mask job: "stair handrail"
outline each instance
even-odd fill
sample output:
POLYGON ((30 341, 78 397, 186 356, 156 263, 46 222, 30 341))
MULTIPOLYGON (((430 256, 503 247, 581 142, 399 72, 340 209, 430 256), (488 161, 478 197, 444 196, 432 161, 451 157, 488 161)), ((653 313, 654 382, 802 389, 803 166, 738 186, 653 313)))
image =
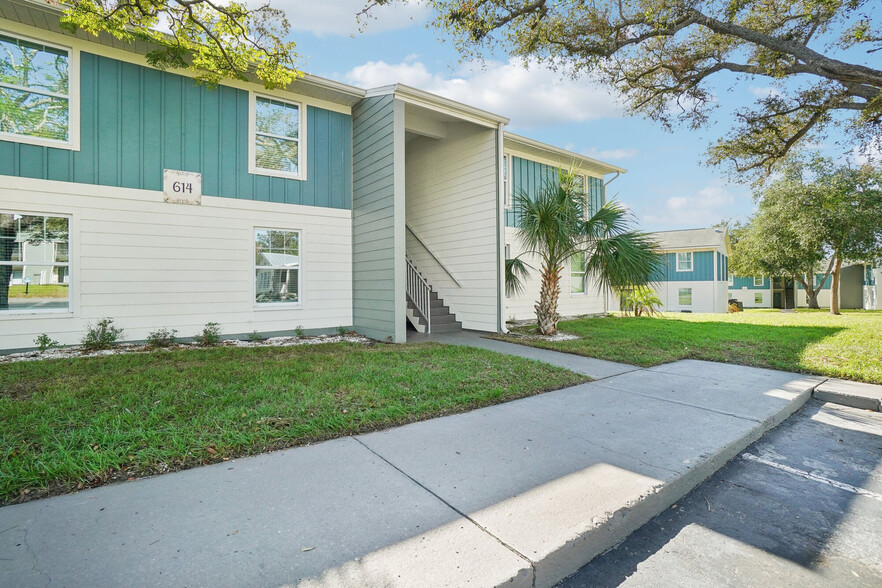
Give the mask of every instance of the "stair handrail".
POLYGON ((454 276, 452 273, 418 235, 414 231, 408 224, 405 224, 406 229, 429 254, 434 260, 444 271, 456 285, 458 287, 462 287, 459 281, 454 276))
POLYGON ((407 266, 406 285, 408 296, 426 321, 427 325, 426 334, 431 333, 431 287, 410 259, 406 257, 407 266))

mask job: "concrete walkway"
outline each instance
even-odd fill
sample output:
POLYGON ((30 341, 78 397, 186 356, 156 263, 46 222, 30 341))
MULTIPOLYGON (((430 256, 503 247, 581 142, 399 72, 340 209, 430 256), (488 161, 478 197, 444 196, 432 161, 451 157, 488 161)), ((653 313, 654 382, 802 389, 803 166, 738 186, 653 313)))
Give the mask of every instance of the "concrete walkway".
POLYGON ((620 541, 682 496, 801 406, 822 380, 783 372, 696 361, 682 361, 650 369, 626 371, 599 381, 466 413, 391 429, 0 509, 0 586, 294 586, 550 586, 620 541))
POLYGON ((432 341, 446 344, 470 346, 486 349, 506 354, 533 359, 568 369, 575 372, 587 375, 596 380, 640 369, 636 366, 542 349, 486 338, 486 333, 464 330, 459 332, 441 333, 426 335, 410 331, 408 333, 408 342, 419 342, 432 341))

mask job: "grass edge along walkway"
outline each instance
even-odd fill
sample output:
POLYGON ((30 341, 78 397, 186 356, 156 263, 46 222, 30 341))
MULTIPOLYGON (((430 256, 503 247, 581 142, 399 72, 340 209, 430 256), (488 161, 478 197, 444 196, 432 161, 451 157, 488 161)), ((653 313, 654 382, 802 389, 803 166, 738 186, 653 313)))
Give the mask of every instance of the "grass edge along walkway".
POLYGON ((471 410, 590 381, 588 377, 533 360, 472 348, 429 343, 409 345, 337 343, 294 347, 200 349, 0 364, 0 504, 16 502, 282 449, 471 410))
MULTIPOLYGON (((681 314, 667 313, 654 317, 622 317, 614 315, 561 321, 560 332, 575 335, 580 339, 560 341, 546 341, 507 335, 489 335, 494 339, 544 349, 647 367, 684 359, 707 360, 882 384, 882 311, 845 311, 837 317, 826 311, 801 310, 789 312, 767 309, 752 309, 742 313, 722 314, 681 314)), ((520 327, 512 330, 520 334, 535 333, 535 327, 520 327)))

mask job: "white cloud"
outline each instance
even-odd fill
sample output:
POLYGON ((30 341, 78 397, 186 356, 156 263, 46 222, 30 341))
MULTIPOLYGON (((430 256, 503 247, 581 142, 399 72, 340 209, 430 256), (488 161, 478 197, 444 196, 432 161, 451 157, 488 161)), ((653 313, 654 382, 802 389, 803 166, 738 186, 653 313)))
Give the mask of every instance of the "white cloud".
POLYGON ((851 153, 853 160, 859 165, 863 165, 870 163, 877 165, 882 165, 882 136, 878 136, 863 146, 854 147, 851 153))
MULTIPOLYGON (((365 6, 365 0, 325 0, 321 2, 312 0, 271 0, 271 6, 285 12, 293 30, 310 32, 318 36, 337 35, 346 36, 359 33, 359 23, 357 15, 365 6)), ((428 7, 416 2, 396 2, 390 5, 373 7, 370 12, 370 16, 362 18, 365 33, 378 33, 384 31, 405 28, 424 21, 429 11, 428 7)), ((250 0, 248 4, 259 5, 263 0, 250 0)))
POLYGON ((603 161, 617 161, 634 157, 640 152, 634 148, 624 148, 601 150, 592 147, 591 149, 582 151, 582 155, 603 161))
POLYGON ((579 122, 595 119, 623 116, 623 109, 616 98, 601 85, 586 79, 574 80, 537 63, 524 64, 519 60, 513 59, 507 62, 488 62, 482 65, 469 63, 449 77, 431 71, 421 61, 409 60, 405 63, 391 64, 381 61, 371 61, 350 70, 345 76, 348 83, 368 88, 398 83, 408 85, 511 118, 511 128, 528 128, 540 125, 579 122))
POLYGON ((772 87, 759 87, 751 85, 749 89, 751 93, 760 98, 779 97, 783 94, 780 91, 772 87))
POLYGON ((725 188, 717 182, 712 182, 693 194, 670 196, 664 201, 662 206, 645 210, 640 216, 642 224, 658 227, 662 230, 669 229, 694 228, 706 227, 714 225, 726 218, 732 217, 735 213, 736 197, 725 188))

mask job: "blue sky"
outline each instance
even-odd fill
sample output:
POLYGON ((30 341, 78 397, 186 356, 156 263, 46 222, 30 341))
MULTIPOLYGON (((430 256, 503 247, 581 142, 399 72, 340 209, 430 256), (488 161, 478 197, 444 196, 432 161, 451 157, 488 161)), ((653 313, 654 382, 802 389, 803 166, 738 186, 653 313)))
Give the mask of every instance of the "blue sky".
MULTIPOLYGON (((755 203, 749 186, 728 181, 724 171, 701 165, 708 144, 728 130, 726 117, 699 131, 679 127, 671 134, 652 121, 625 115, 617 97, 587 80, 571 80, 541 67, 526 67, 505 57, 487 59, 483 65, 462 63, 451 42, 440 42, 438 32, 425 26, 430 14, 418 5, 383 7, 360 33, 354 14, 363 6, 363 0, 327 0, 323 3, 300 0, 273 0, 272 6, 287 11, 301 57, 300 68, 310 73, 367 88, 399 82, 470 104, 511 118, 508 130, 610 162, 629 170, 608 186, 608 196, 616 196, 634 212, 643 229, 652 231, 710 226, 724 219, 744 219, 752 212, 755 203)), ((717 97, 723 112, 748 104, 771 89, 743 83, 732 88, 722 87, 717 97)), ((846 150, 831 143, 818 146, 829 155, 841 156, 846 150)))

